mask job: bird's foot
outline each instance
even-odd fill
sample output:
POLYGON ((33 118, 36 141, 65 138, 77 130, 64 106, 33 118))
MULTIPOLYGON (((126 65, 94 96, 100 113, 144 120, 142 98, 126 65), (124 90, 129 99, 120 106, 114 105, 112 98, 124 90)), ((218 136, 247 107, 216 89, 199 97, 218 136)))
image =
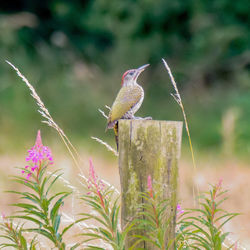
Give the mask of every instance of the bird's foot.
POLYGON ((146 118, 142 118, 145 120, 152 120, 152 117, 144 117, 146 118))
POLYGON ((138 120, 152 120, 152 117, 133 117, 133 119, 138 120))

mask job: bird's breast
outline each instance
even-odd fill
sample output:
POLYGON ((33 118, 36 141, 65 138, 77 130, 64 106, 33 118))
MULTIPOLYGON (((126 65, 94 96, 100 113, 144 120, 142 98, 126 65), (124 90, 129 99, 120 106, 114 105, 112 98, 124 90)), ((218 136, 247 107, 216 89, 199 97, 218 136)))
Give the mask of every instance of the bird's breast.
POLYGON ((142 87, 138 85, 137 85, 140 89, 141 94, 140 98, 136 104, 135 102, 135 104, 131 109, 131 113, 134 115, 138 110, 141 106, 144 99, 144 91, 142 87))

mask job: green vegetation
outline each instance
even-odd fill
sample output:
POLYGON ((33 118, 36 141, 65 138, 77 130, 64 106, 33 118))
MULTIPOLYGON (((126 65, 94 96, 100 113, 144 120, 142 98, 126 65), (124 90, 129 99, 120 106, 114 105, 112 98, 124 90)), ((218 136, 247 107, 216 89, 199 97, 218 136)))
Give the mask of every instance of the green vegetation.
POLYGON ((218 184, 212 185, 209 191, 199 198, 199 209, 189 209, 181 214, 182 218, 181 217, 178 223, 178 229, 177 238, 181 243, 177 245, 182 249, 183 246, 185 250, 186 249, 213 249, 220 250, 224 248, 227 249, 237 248, 237 242, 235 242, 230 246, 226 246, 225 241, 230 232, 223 232, 222 228, 226 224, 239 214, 235 213, 230 213, 226 211, 221 208, 222 203, 228 198, 224 196, 227 191, 222 190, 222 180, 220 180, 218 184), (187 241, 191 239, 190 243, 187 241))
POLYGON ((90 134, 108 140, 113 140, 109 134, 104 135, 105 121, 97 109, 111 104, 120 86, 121 75, 127 69, 149 63, 152 65, 139 80, 143 84, 146 94, 144 103, 138 115, 151 116, 155 119, 181 120, 182 116, 179 108, 169 94, 172 90, 168 76, 161 62, 162 57, 166 58, 172 69, 179 86, 188 117, 193 142, 199 150, 207 151, 220 149, 229 154, 236 153, 246 155, 250 152, 250 114, 249 68, 250 62, 249 50, 250 42, 250 19, 248 8, 248 0, 231 1, 221 0, 217 1, 145 0, 131 1, 127 0, 107 1, 102 0, 74 1, 59 0, 53 1, 37 1, 22 1, 17 4, 1 3, 0 28, 0 52, 1 56, 0 69, 1 78, 0 87, 0 153, 13 144, 6 136, 11 134, 16 140, 18 147, 18 141, 22 142, 27 135, 23 126, 35 132, 39 124, 40 120, 27 90, 21 86, 20 81, 4 61, 6 59, 14 63, 34 85, 56 120, 66 131, 71 130, 71 135, 83 142, 90 134), (229 111, 229 120, 223 125, 222 120, 226 120, 229 111))
MULTIPOLYGON (((152 246, 156 249, 187 249, 212 249, 216 250, 237 248, 237 241, 230 246, 224 243, 230 233, 223 231, 223 227, 238 214, 225 211, 220 208, 225 199, 221 181, 216 185, 211 187, 208 193, 200 199, 200 208, 184 210, 178 205, 173 205, 167 200, 158 200, 151 177, 148 175, 147 189, 140 194, 142 203, 138 203, 136 211, 129 221, 121 228, 119 214, 120 209, 119 198, 119 192, 112 186, 98 177, 95 171, 92 161, 90 159, 89 175, 88 179, 81 174, 83 188, 78 189, 66 180, 62 176, 56 169, 51 174, 49 167, 53 167, 53 159, 50 149, 42 144, 39 131, 35 145, 29 150, 29 154, 26 158, 27 166, 20 171, 24 176, 13 176, 14 181, 19 185, 19 191, 8 191, 18 196, 17 202, 11 205, 18 209, 13 215, 7 216, 2 213, 0 225, 0 238, 4 239, 0 244, 1 249, 12 247, 21 250, 32 250, 52 247, 59 250, 84 248, 85 249, 105 249, 110 248, 115 250, 138 249, 140 243, 145 242, 148 247, 152 246), (72 192, 61 191, 56 193, 53 190, 56 182, 61 181, 62 178, 72 190, 77 190, 77 198, 83 200, 85 205, 89 208, 88 212, 83 212, 77 215, 73 211, 76 207, 67 215, 63 210, 64 201, 70 202, 65 197, 72 196, 72 192), (169 231, 173 220, 177 221, 176 234, 175 238, 169 238, 169 231), (64 236, 75 229, 72 233, 79 238, 64 236), (26 191, 20 190, 20 187, 25 187, 26 191), (172 216, 168 217, 170 212, 172 216)), ((82 203, 77 203, 83 210, 82 203)))

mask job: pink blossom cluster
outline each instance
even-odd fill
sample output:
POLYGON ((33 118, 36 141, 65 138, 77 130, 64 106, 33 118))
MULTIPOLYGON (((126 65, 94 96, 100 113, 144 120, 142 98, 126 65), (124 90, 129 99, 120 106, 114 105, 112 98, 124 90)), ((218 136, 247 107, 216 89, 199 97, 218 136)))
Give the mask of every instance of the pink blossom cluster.
POLYGON ((218 190, 221 189, 223 180, 224 179, 220 178, 218 184, 217 183, 216 187, 218 190))
MULTIPOLYGON (((30 177, 35 170, 40 170, 40 169, 42 162, 49 164, 53 164, 53 159, 51 151, 47 146, 43 146, 41 137, 40 130, 39 130, 37 134, 37 136, 35 144, 28 152, 29 153, 27 157, 26 158, 26 162, 28 162, 31 164, 25 166, 25 169, 29 169, 29 167, 31 171, 27 174, 26 179, 27 180, 29 180, 30 177)), ((23 173, 27 172, 23 170, 22 173, 23 173)))
POLYGON ((147 182, 147 186, 150 197, 153 198, 153 191, 152 182, 151 175, 148 175, 147 182))
POLYGON ((94 166, 92 160, 93 159, 89 159, 89 172, 88 185, 88 189, 90 189, 94 186, 97 192, 99 192, 104 189, 104 185, 102 181, 100 180, 95 172, 94 166))
POLYGON ((177 209, 176 207, 177 212, 177 216, 178 216, 184 213, 184 211, 181 207, 180 204, 177 204, 177 209))
POLYGON ((89 162, 90 166, 89 167, 89 173, 88 186, 88 190, 89 188, 90 192, 88 192, 88 195, 92 193, 96 193, 99 198, 101 205, 105 210, 105 199, 101 191, 103 190, 105 186, 104 186, 103 182, 99 179, 95 172, 92 160, 90 158, 89 162))

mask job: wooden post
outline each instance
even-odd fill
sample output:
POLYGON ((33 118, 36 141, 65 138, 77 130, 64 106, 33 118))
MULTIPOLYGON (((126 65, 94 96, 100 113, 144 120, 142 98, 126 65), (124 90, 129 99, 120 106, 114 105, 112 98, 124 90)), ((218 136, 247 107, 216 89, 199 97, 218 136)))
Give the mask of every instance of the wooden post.
MULTIPOLYGON (((153 185, 153 189, 157 196, 158 201, 168 199, 172 210, 168 212, 166 220, 171 220, 170 225, 166 235, 166 243, 175 238, 175 230, 177 195, 178 160, 180 156, 182 129, 182 122, 168 121, 142 120, 119 120, 119 167, 121 187, 122 197, 121 208, 122 228, 135 216, 139 203, 146 202, 140 197, 140 193, 147 191, 147 176, 151 175, 153 185)), ((149 250, 157 248, 147 242, 142 242, 136 247, 149 250)), ((126 250, 135 241, 132 237, 128 237, 126 244, 126 250)), ((140 231, 140 235, 147 233, 140 231)), ((174 249, 174 245, 169 249, 174 249)))

